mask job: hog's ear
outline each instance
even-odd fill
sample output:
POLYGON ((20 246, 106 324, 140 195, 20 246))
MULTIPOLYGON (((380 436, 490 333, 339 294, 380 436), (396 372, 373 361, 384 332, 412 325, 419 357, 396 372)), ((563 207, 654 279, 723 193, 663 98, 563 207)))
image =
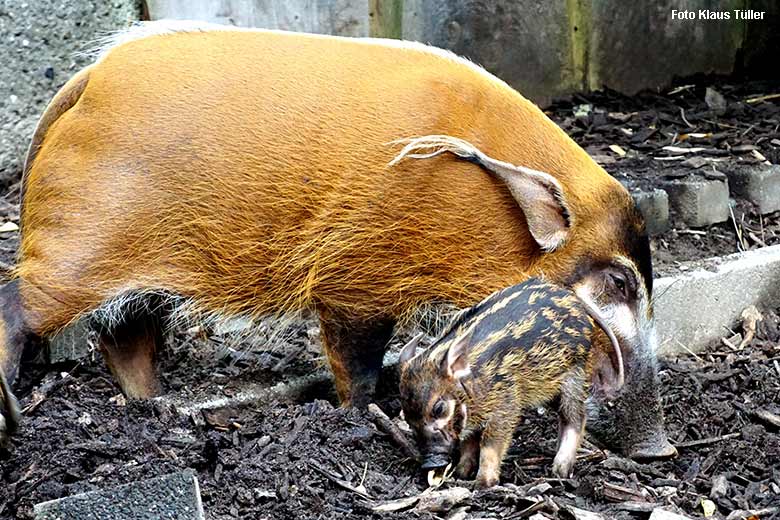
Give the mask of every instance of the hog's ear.
POLYGON ((541 249, 548 252, 559 248, 568 237, 571 226, 571 214, 565 199, 561 185, 555 178, 546 173, 521 166, 517 166, 488 158, 481 164, 504 182, 515 200, 523 211, 528 225, 529 231, 541 249))
POLYGON ((419 333, 406 344, 402 349, 400 353, 399 360, 399 365, 403 366, 409 362, 416 354, 416 349, 423 334, 419 333))
POLYGON ((530 233, 542 250, 552 251, 560 247, 568 237, 573 223, 573 217, 560 184, 551 174, 492 158, 467 141, 447 135, 432 135, 396 141, 392 144, 406 145, 390 164, 391 166, 406 158, 426 159, 448 151, 460 158, 479 165, 502 181, 524 213, 530 233))
POLYGON ((468 358, 473 328, 457 338, 449 347, 443 360, 443 368, 446 376, 453 379, 461 379, 470 376, 471 372, 468 358))

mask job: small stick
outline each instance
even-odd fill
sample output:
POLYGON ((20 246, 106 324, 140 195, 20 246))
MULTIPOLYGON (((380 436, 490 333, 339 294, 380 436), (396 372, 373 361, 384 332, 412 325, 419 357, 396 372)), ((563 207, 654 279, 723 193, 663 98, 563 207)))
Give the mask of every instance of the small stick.
POLYGON ((376 404, 372 403, 368 405, 368 410, 371 414, 378 428, 390 436, 391 440, 409 457, 416 460, 420 457, 418 449, 408 438, 376 404))
POLYGON ((777 94, 772 94, 750 98, 746 99, 746 102, 750 104, 756 103, 764 101, 769 100, 780 98, 780 93, 775 93, 777 94))
POLYGON ((776 427, 780 428, 780 416, 769 411, 765 409, 760 409, 754 412, 754 414, 757 418, 763 421, 776 427))
POLYGON ((313 461, 309 461, 308 465, 324 477, 337 485, 362 497, 368 499, 372 498, 361 485, 359 486, 354 486, 345 480, 339 478, 323 467, 313 461))
POLYGON ((712 444, 726 440, 740 437, 742 433, 738 432, 734 432, 720 436, 690 441, 679 443, 674 446, 677 448, 688 448, 712 444))

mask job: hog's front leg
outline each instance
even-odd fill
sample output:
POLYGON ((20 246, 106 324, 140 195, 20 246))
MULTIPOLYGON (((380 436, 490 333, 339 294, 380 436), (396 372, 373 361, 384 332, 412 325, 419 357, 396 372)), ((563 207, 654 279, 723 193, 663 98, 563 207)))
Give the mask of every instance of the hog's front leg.
POLYGON ((577 451, 580 445, 584 431, 586 419, 585 401, 586 393, 584 374, 581 369, 577 369, 567 377, 562 386, 559 410, 559 426, 557 452, 553 462, 552 469, 553 473, 560 478, 571 478, 576 460, 577 451))
POLYGON ((481 431, 477 430, 470 430, 462 434, 462 439, 460 443, 460 457, 456 471, 457 477, 464 480, 471 478, 477 468, 479 462, 480 446, 481 431))

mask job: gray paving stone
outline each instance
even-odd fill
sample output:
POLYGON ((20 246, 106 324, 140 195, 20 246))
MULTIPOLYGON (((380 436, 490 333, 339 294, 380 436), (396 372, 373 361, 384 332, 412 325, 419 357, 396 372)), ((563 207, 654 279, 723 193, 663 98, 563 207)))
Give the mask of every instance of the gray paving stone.
POLYGON ((56 363, 70 361, 77 361, 85 358, 90 355, 90 348, 88 338, 90 330, 86 322, 82 320, 75 323, 69 326, 50 340, 48 348, 48 359, 50 363, 56 363))
POLYGON ((108 489, 81 494, 38 504, 34 508, 35 520, 205 520, 198 482, 193 470, 184 471, 108 489))
POLYGON ((632 195, 637 207, 644 217, 647 230, 649 234, 659 234, 667 230, 670 224, 669 219, 669 200, 668 195, 664 190, 658 189, 654 189, 651 191, 641 191, 633 192, 632 195))
POLYGON ((756 205, 760 213, 765 214, 780 210, 780 166, 774 165, 739 165, 726 168, 725 172, 729 179, 729 187, 733 196, 751 201, 756 205))
POLYGON ((701 227, 725 221, 729 218, 729 193, 727 183, 716 180, 680 179, 666 182, 663 186, 669 197, 669 205, 673 212, 672 217, 690 227, 701 227))

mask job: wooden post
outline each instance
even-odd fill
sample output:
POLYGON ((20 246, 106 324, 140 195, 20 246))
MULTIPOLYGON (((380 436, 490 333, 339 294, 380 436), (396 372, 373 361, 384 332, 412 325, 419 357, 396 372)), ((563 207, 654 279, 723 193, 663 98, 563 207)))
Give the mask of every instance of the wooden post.
POLYGON ((403 0, 368 0, 369 16, 369 35, 373 37, 402 39, 402 26, 403 0))

